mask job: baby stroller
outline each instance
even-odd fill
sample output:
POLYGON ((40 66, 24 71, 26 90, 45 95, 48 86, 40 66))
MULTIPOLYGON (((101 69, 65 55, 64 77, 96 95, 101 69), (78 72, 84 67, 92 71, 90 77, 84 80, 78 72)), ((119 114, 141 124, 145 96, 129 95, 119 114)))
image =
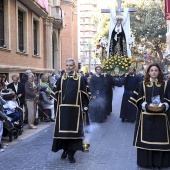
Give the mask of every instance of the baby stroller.
MULTIPOLYGON (((18 134, 21 135, 23 131, 23 117, 21 117, 19 118, 21 119, 16 122, 14 122, 14 126, 18 129, 18 134)), ((19 107, 14 110, 21 112, 22 112, 22 116, 23 115, 23 111, 22 108, 19 107)))
MULTIPOLYGON (((5 121, 4 124, 4 131, 3 136, 9 136, 9 141, 11 142, 12 140, 13 135, 15 137, 13 138, 18 138, 18 135, 21 135, 23 131, 23 120, 22 115, 19 120, 13 123, 11 123, 12 118, 7 115, 8 119, 8 121, 5 121)), ((9 95, 12 95, 10 94, 4 94, 3 97, 4 100, 8 100, 9 99, 9 95)), ((18 107, 16 107, 15 112, 18 112, 23 113, 22 108, 18 107)), ((3 106, 4 107, 3 111, 4 109, 4 113, 6 113, 8 108, 6 108, 3 106)))
POLYGON ((13 138, 13 136, 16 140, 18 138, 19 130, 9 121, 11 120, 7 120, 3 122, 3 136, 8 136, 9 138, 9 142, 12 142, 13 138))

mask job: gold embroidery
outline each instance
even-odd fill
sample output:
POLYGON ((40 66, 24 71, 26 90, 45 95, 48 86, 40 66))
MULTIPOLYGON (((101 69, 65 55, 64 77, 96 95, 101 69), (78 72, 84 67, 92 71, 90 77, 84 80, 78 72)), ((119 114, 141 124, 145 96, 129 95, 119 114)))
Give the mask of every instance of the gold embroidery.
POLYGON ((132 97, 130 97, 130 99, 136 102, 138 102, 132 97))
POLYGON ((154 84, 154 82, 157 87, 161 87, 162 84, 157 81, 153 82, 154 81, 150 81, 146 86, 148 87, 152 87, 154 84))
POLYGON ((57 101, 57 99, 51 95, 49 96, 51 97, 55 100, 57 101))
POLYGON ((169 100, 166 98, 163 99, 166 100, 169 102, 170 102, 170 100, 169 100))
POLYGON ((170 151, 170 149, 164 149, 166 150, 160 149, 152 149, 141 147, 136 146, 136 144, 134 145, 136 148, 148 150, 159 151, 170 151))
POLYGON ((73 74, 73 78, 74 80, 78 80, 79 76, 77 72, 74 72, 73 74))
POLYGON ((55 137, 55 136, 52 138, 59 139, 83 139, 85 137, 55 137))
POLYGON ((167 86, 167 82, 165 80, 164 89, 164 94, 167 86))
POLYGON ((63 78, 65 81, 67 79, 68 75, 67 73, 64 73, 63 78))
POLYGON ((69 77, 73 77, 74 80, 78 80, 79 76, 77 72, 74 71, 73 75, 70 75, 70 76, 66 73, 64 73, 63 77, 62 75, 63 79, 64 80, 65 80, 69 77))
POLYGON ((142 117, 141 120, 141 141, 142 143, 151 144, 158 144, 156 145, 165 144, 163 145, 167 144, 170 144, 169 139, 168 129, 168 125, 167 121, 168 123, 167 117, 165 113, 155 113, 141 112, 142 117), (143 118, 144 114, 147 115, 155 116, 153 115, 158 116, 165 116, 166 122, 167 137, 167 142, 151 142, 143 140, 143 118))
POLYGON ((67 104, 63 104, 59 105, 59 132, 62 133, 78 133, 79 128, 80 116, 80 106, 79 105, 67 104), (61 130, 61 125, 60 121, 61 117, 60 119, 61 114, 60 107, 62 107, 62 106, 66 107, 64 106, 71 107, 77 107, 78 108, 78 112, 77 123, 76 130, 61 130))
POLYGON ((132 104, 136 107, 137 107, 134 103, 129 100, 127 101, 132 104))
POLYGON ((135 102, 141 101, 140 100, 144 98, 142 97, 140 98, 135 102))
POLYGON ((135 91, 134 90, 134 94, 138 95, 139 94, 135 91))

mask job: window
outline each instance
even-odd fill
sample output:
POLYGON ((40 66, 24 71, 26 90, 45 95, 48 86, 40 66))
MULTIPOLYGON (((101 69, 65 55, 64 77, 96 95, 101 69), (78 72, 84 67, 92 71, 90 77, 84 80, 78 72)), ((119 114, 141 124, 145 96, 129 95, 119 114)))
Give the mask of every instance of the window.
POLYGON ((41 38, 40 36, 41 32, 40 30, 42 19, 41 21, 40 17, 36 16, 33 12, 32 15, 32 38, 33 36, 32 41, 32 54, 35 56, 40 56, 40 50, 41 52, 40 47, 41 38))
POLYGON ((37 42, 38 34, 38 25, 37 21, 33 20, 33 30, 34 44, 34 55, 37 55, 38 53, 38 44, 37 46, 38 40, 37 42))
POLYGON ((24 13, 22 11, 18 10, 18 48, 22 53, 24 50, 24 29, 23 31, 24 25, 24 13))
POLYGON ((17 27, 17 54, 18 52, 21 53, 25 53, 27 56, 28 50, 28 9, 23 5, 17 1, 16 4, 16 16, 18 17, 16 21, 17 27))
POLYGON ((4 0, 0 0, 0 47, 4 46, 4 0))

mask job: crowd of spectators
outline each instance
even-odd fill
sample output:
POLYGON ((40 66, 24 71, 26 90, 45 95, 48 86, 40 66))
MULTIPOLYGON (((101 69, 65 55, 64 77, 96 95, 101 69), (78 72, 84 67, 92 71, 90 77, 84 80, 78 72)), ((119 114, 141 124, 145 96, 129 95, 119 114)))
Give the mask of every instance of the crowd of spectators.
MULTIPOLYGON (((55 85, 57 80, 64 74, 64 70, 58 74, 52 73, 43 73, 38 76, 30 71, 32 70, 28 70, 20 77, 19 75, 15 74, 12 75, 12 82, 8 82, 5 74, 0 74, 0 152, 3 151, 6 146, 2 144, 1 140, 3 135, 3 122, 6 120, 10 120, 12 124, 19 122, 23 125, 28 122, 28 129, 37 129, 37 122, 35 125, 35 121, 39 116, 38 111, 39 106, 42 110, 45 109, 49 109, 51 114, 50 115, 50 121, 53 122, 55 121, 55 117, 54 102, 53 98, 49 95, 52 93, 52 90, 55 85)), ((111 77, 114 85, 120 87, 123 85, 123 76, 116 75, 111 77)), ((79 75, 84 77, 86 81, 87 87, 90 86, 90 81, 94 74, 92 72, 83 74, 82 70, 79 75)), ((170 84, 170 74, 166 74, 165 78, 170 84)), ((142 82, 143 77, 140 73, 138 76, 140 77, 142 82)))
POLYGON ((3 122, 7 121, 7 120, 11 122, 11 124, 15 125, 16 124, 20 124, 23 126, 28 123, 28 128, 31 129, 37 129, 37 123, 35 120, 39 118, 39 106, 43 109, 49 109, 50 111, 50 122, 54 122, 55 117, 54 110, 54 102, 50 95, 55 84, 57 80, 60 76, 59 74, 51 73, 45 73, 41 74, 38 76, 30 71, 32 70, 27 70, 21 77, 17 74, 13 74, 11 78, 12 78, 12 82, 8 82, 5 74, 0 74, 0 152, 3 152, 6 147, 6 145, 4 145, 2 141, 3 131, 3 122))

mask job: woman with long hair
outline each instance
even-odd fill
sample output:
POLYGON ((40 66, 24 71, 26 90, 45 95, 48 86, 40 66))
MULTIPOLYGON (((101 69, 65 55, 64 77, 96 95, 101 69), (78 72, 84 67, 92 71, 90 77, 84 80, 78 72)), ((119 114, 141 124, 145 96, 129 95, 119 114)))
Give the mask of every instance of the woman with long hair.
POLYGON ((138 109, 134 139, 134 146, 137 147, 137 165, 144 167, 153 168, 170 167, 170 128, 169 124, 170 120, 168 114, 169 107, 170 101, 170 88, 168 84, 163 80, 163 74, 158 64, 154 63, 149 66, 148 68, 143 82, 140 83, 134 93, 133 97, 130 98, 129 102, 135 105, 138 109))
POLYGON ((1 85, 2 83, 2 88, 6 88, 9 83, 8 82, 5 74, 2 74, 2 78, 1 85))

